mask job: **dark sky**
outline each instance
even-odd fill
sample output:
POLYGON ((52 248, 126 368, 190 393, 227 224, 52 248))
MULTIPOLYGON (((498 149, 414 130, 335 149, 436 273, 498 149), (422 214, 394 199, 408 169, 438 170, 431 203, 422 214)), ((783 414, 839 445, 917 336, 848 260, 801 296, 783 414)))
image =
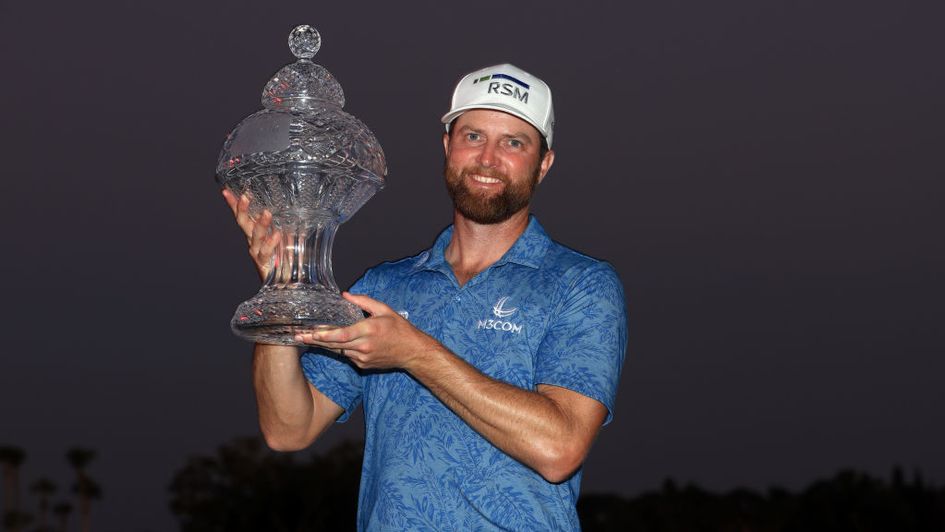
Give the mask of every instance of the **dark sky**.
MULTIPOLYGON (((315 59, 341 80, 348 110, 372 128, 388 154, 389 182, 337 235, 334 267, 339 284, 348 285, 368 266, 425 249, 450 218, 450 204, 442 184, 441 117, 456 79, 474 68, 509 61, 544 78, 555 92, 557 162, 539 191, 533 210, 556 240, 613 263, 623 279, 631 311, 631 338, 614 422, 603 430, 587 464, 584 491, 632 494, 657 487, 667 475, 713 489, 780 484, 793 489, 849 466, 884 475, 897 463, 945 483, 945 281, 943 186, 945 6, 942 2, 647 1, 604 7, 581 3, 310 2, 252 3, 239 0, 209 5, 194 2, 0 3, 0 78, 4 258, 0 263, 6 286, 0 311, 5 343, 0 361, 0 442, 25 447, 24 483, 46 474, 63 486, 71 478, 61 454, 72 444, 92 447, 101 453, 90 471, 106 490, 92 517, 99 530, 173 530, 165 488, 186 457, 257 430, 250 380, 250 345, 232 336, 227 324, 236 305, 259 289, 242 238, 218 193, 212 174, 223 138, 239 120, 260 108, 259 95, 270 75, 292 60, 284 40, 293 26, 306 22, 321 30, 324 45, 315 59)), ((359 433, 359 417, 314 446, 320 450, 359 433)))

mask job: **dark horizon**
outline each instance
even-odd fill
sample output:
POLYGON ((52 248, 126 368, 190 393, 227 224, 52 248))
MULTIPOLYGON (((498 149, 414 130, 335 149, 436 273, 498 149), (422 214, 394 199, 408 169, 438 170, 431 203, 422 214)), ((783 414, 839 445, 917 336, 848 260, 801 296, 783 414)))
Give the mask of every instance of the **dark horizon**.
MULTIPOLYGON (((388 184, 338 232, 333 255, 337 283, 348 287, 368 266, 420 252, 450 221, 450 203, 442 182, 441 123, 454 84, 464 72, 508 61, 547 80, 556 99, 555 164, 538 192, 532 209, 554 240, 614 264, 623 281, 630 311, 630 340, 613 423, 604 428, 586 464, 582 493, 637 494, 660 486, 667 476, 714 491, 777 484, 795 490, 846 467, 885 477, 897 464, 940 485, 944 480, 945 328, 941 327, 945 264, 942 145, 945 34, 939 28, 945 9, 941 4, 821 3, 657 3, 596 7, 523 2, 474 10, 439 3, 320 5, 293 3, 276 10, 249 3, 136 5, 108 2, 97 5, 0 4, 7 249, 1 268, 8 287, 2 314, 7 345, 0 367, 0 445, 19 445, 30 453, 20 478, 72 478, 61 454, 76 444, 100 452, 89 472, 103 485, 104 499, 93 506, 93 527, 111 531, 140 521, 157 531, 174 527, 167 505, 169 480, 190 454, 206 454, 233 437, 258 434, 250 377, 250 345, 232 336, 227 324, 236 306, 260 288, 241 237, 212 177, 223 138, 239 120, 260 108, 259 94, 271 75, 292 60, 285 39, 295 24, 310 23, 322 33, 322 47, 315 59, 342 82, 349 112, 373 129, 388 157, 388 184)), ((312 447, 323 451, 360 433, 360 413, 312 447)))

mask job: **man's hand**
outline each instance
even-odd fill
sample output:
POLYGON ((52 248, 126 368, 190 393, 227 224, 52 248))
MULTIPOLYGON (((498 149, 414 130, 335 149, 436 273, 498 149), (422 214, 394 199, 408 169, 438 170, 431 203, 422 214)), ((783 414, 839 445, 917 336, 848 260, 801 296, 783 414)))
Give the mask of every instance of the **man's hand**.
POLYGON ((274 252, 281 240, 281 232, 274 230, 270 231, 272 227, 272 213, 265 209, 259 217, 255 218, 250 214, 250 198, 245 193, 238 198, 230 191, 225 188, 222 193, 228 205, 231 209, 238 224, 246 236, 250 254, 262 281, 266 280, 274 265, 274 252))
POLYGON ((341 353, 361 369, 381 369, 400 368, 409 371, 426 354, 439 349, 445 349, 438 341, 416 328, 385 304, 364 295, 356 295, 344 292, 343 297, 368 313, 371 317, 344 328, 315 331, 297 335, 296 340, 312 345, 320 346, 341 353))

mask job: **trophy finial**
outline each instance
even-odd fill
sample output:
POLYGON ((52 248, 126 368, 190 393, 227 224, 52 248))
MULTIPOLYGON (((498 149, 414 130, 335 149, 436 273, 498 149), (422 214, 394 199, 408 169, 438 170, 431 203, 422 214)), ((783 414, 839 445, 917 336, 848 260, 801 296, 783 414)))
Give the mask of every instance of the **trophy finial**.
POLYGON ((297 58, 305 60, 310 59, 317 53, 320 48, 321 40, 319 32, 315 29, 308 25, 298 25, 290 34, 288 40, 288 44, 291 51, 297 58))

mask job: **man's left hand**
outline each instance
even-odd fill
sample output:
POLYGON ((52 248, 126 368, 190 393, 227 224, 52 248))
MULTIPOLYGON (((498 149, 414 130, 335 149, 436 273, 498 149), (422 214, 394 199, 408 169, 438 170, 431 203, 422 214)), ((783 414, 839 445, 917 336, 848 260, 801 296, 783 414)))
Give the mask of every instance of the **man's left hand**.
POLYGON ((320 346, 342 354, 352 361, 358 367, 364 369, 381 369, 400 368, 408 370, 426 353, 443 348, 441 344, 433 338, 419 330, 385 304, 364 295, 355 295, 343 291, 342 296, 368 313, 369 317, 348 327, 324 330, 318 330, 296 335, 295 339, 309 345, 320 346))

